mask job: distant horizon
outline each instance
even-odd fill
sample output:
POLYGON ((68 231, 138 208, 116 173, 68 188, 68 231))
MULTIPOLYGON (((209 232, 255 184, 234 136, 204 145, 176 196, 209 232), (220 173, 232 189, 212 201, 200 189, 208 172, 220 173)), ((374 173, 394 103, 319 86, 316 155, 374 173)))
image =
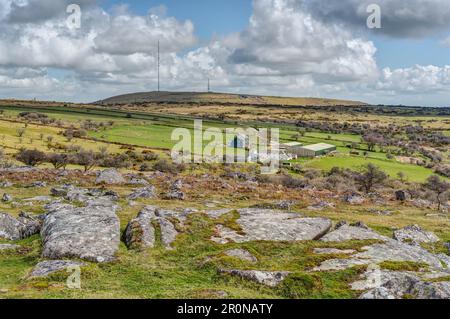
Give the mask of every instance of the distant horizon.
POLYGON ((345 0, 331 3, 327 0, 203 0, 191 1, 83 0, 73 7, 70 0, 0 0, 0 98, 34 99, 87 103, 125 92, 152 91, 158 88, 157 48, 160 41, 160 71, 161 87, 171 91, 201 92, 206 90, 208 77, 213 91, 226 93, 270 96, 326 98, 359 101, 375 105, 421 105, 425 107, 442 107, 450 104, 450 8, 440 0, 385 0, 376 5, 370 0, 345 0))
POLYGON ((235 93, 229 92, 209 91, 211 92, 203 91, 189 91, 181 90, 177 91, 173 90, 161 90, 159 91, 155 90, 153 91, 147 91, 129 92, 121 93, 103 98, 93 101, 89 101, 85 102, 64 100, 24 98, 26 99, 14 97, 0 97, 0 100, 6 101, 9 100, 15 101, 40 102, 59 103, 82 104, 88 105, 90 104, 94 104, 113 98, 135 94, 162 93, 172 93, 205 94, 219 94, 239 96, 262 97, 277 98, 300 99, 316 99, 344 101, 356 103, 361 103, 361 105, 376 107, 376 106, 397 107, 424 108, 437 108, 439 109, 450 108, 450 106, 415 105, 409 104, 393 104, 373 103, 369 103, 365 101, 354 100, 342 98, 324 97, 277 95, 264 95, 248 93, 235 93))

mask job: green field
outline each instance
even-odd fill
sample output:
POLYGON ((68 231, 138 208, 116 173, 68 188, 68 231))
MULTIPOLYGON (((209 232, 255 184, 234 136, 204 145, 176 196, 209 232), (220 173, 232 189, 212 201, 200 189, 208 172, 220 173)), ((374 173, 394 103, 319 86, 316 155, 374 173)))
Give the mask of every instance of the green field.
MULTIPOLYGON (((171 134, 175 128, 187 128, 194 137, 194 119, 184 116, 153 114, 142 112, 129 112, 113 109, 58 107, 43 107, 37 108, 16 106, 12 107, 1 106, 0 109, 4 110, 3 116, 12 119, 17 119, 18 113, 26 111, 38 111, 56 119, 76 125, 87 119, 97 122, 114 122, 113 126, 97 131, 89 131, 88 136, 98 141, 76 140, 72 141, 89 149, 94 149, 107 145, 110 150, 118 151, 118 146, 110 143, 118 143, 127 144, 150 148, 170 150, 177 142, 171 140, 171 134)), ((328 170, 336 166, 345 168, 356 169, 368 163, 374 163, 384 170, 392 177, 396 177, 399 172, 403 172, 411 181, 422 182, 433 173, 430 169, 386 159, 386 154, 377 150, 373 152, 367 152, 367 157, 349 156, 350 150, 347 146, 353 142, 360 144, 361 149, 357 150, 362 155, 365 150, 365 145, 361 143, 361 136, 349 134, 334 134, 318 132, 304 132, 300 137, 298 129, 294 125, 283 124, 279 125, 255 122, 244 123, 212 121, 203 121, 203 128, 216 127, 224 131, 225 128, 242 127, 271 128, 276 127, 280 129, 280 138, 281 142, 297 140, 305 145, 323 142, 336 145, 338 152, 343 156, 321 158, 312 160, 302 159, 295 161, 303 164, 307 167, 328 170)), ((40 133, 55 136, 56 141, 64 144, 64 138, 57 134, 63 130, 53 127, 30 125, 23 139, 19 139, 16 132, 18 128, 23 126, 19 123, 9 123, 5 121, 0 124, 0 144, 7 148, 30 147, 45 147, 45 142, 38 141, 40 133)), ((203 141, 203 146, 209 142, 203 141)))
POLYGON ((418 182, 422 182, 431 175, 433 174, 433 171, 429 169, 415 165, 401 163, 394 161, 360 157, 352 156, 336 156, 334 157, 328 157, 311 160, 306 162, 304 166, 324 170, 330 170, 334 167, 346 168, 355 170, 369 163, 372 163, 378 166, 390 176, 396 178, 398 173, 403 172, 409 181, 418 182))

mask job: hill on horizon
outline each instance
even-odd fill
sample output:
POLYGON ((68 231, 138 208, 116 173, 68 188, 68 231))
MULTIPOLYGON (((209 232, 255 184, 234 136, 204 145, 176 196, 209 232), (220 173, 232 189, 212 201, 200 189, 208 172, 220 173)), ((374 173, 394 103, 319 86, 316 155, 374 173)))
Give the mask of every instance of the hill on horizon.
POLYGON ((338 105, 351 106, 369 105, 359 101, 319 98, 301 97, 285 97, 267 96, 240 94, 221 93, 209 92, 176 92, 162 91, 160 92, 154 91, 152 92, 147 92, 133 93, 115 96, 95 102, 93 103, 97 104, 107 105, 118 104, 147 103, 184 103, 189 104, 193 103, 206 104, 212 103, 217 104, 259 105, 301 106, 334 106, 338 105))

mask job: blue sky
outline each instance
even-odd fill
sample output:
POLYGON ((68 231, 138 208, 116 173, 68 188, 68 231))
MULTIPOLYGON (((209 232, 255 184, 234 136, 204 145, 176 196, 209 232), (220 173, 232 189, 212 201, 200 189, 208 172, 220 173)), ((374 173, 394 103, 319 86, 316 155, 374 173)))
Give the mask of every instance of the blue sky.
POLYGON ((52 100, 88 102, 119 94, 153 90, 157 87, 156 42, 161 41, 161 77, 163 90, 176 91, 204 91, 209 77, 214 91, 222 92, 288 96, 304 96, 352 99, 377 104, 418 104, 428 106, 450 106, 450 7, 447 0, 379 0, 382 29, 368 30, 366 22, 368 14, 365 7, 374 4, 372 0, 162 0, 77 0, 82 6, 79 29, 68 29, 66 8, 73 0, 0 0, 0 98, 34 98, 52 100))
MULTIPOLYGON (((252 13, 252 0, 193 0, 189 1, 171 0, 130 0, 126 1, 118 0, 103 0, 103 6, 109 10, 118 5, 127 5, 134 14, 146 15, 150 9, 163 5, 167 10, 167 15, 175 17, 180 20, 190 20, 194 23, 197 35, 203 40, 207 41, 216 35, 223 35, 244 30, 247 26, 252 13)), ((417 64, 425 65, 432 64, 441 66, 450 64, 450 49, 440 44, 440 39, 447 34, 443 32, 438 36, 422 39, 405 39, 391 38, 387 36, 372 34, 366 36, 375 43, 378 50, 376 54, 377 61, 381 67, 403 68, 417 64)))
POLYGON ((243 30, 246 26, 252 13, 252 0, 184 0, 167 0, 163 1, 135 0, 122 1, 112 0, 105 0, 105 7, 110 9, 115 6, 123 4, 128 5, 133 13, 143 15, 147 14, 150 9, 162 5, 166 7, 168 16, 173 16, 180 20, 189 20, 193 21, 199 36, 203 39, 210 39, 214 34, 225 35, 229 33, 236 32, 243 30))

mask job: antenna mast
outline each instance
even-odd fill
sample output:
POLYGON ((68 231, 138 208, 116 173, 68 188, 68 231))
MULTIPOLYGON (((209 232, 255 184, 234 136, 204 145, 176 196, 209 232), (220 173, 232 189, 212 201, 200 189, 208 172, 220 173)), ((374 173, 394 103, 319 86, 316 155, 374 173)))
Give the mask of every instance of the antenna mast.
POLYGON ((158 46, 157 61, 157 65, 158 81, 158 92, 160 92, 160 42, 158 39, 158 46))

